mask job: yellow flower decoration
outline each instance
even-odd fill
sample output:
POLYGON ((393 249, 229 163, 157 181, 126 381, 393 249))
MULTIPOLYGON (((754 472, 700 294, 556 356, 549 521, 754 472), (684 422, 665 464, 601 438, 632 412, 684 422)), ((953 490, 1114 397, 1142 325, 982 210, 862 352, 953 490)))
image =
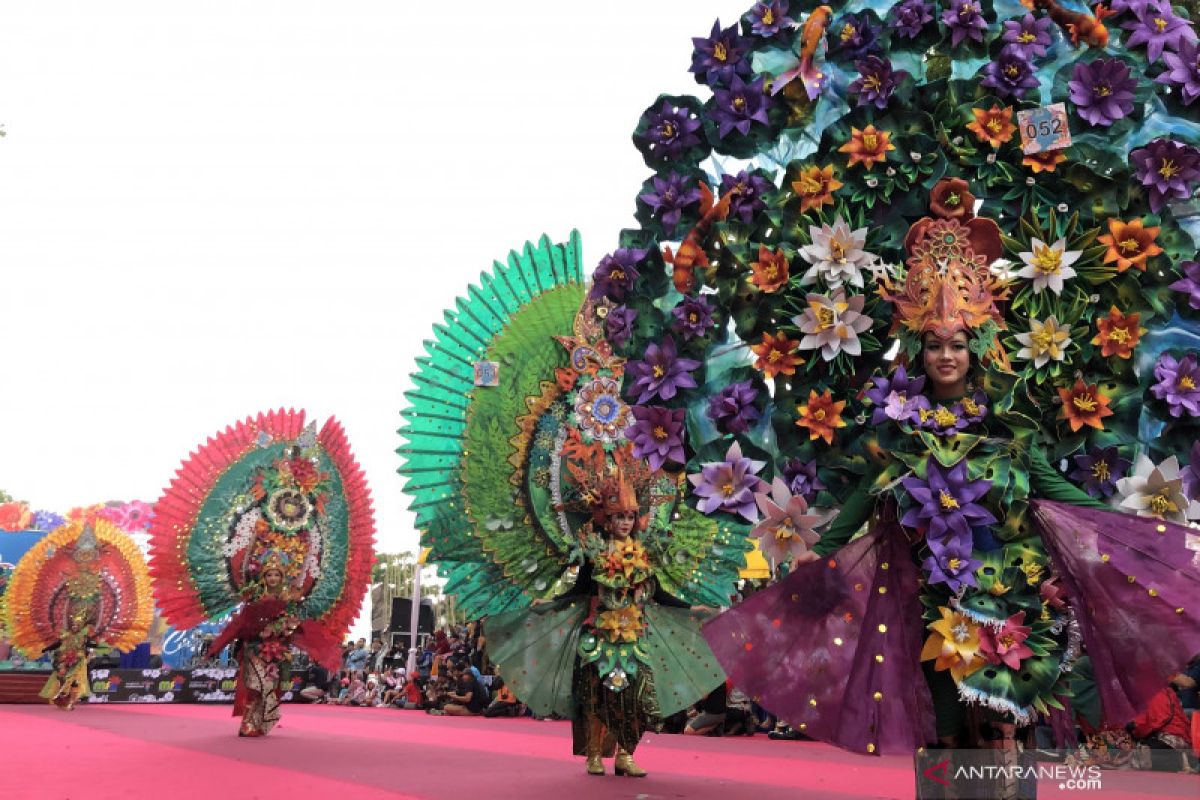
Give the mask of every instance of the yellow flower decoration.
POLYGON ((630 538, 616 544, 608 553, 605 569, 609 576, 623 574, 626 580, 630 580, 636 572, 640 571, 644 572, 649 570, 649 564, 645 550, 637 540, 630 538))
POLYGON ((606 636, 610 643, 624 642, 631 643, 637 641, 642 630, 641 612, 637 606, 631 605, 624 608, 605 611, 598 615, 596 623, 596 629, 606 636))
POLYGON ((980 652, 980 626, 962 614, 943 607, 938 608, 943 618, 927 625, 932 632, 924 645, 921 655, 921 661, 936 659, 935 669, 940 671, 949 669, 956 683, 984 666, 986 662, 980 652))

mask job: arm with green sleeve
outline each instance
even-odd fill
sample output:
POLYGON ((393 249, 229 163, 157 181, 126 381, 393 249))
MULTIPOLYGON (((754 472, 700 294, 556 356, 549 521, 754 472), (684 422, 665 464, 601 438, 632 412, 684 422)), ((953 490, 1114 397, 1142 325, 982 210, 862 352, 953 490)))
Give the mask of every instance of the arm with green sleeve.
POLYGON ((1060 473, 1051 466, 1041 448, 1035 445, 1029 448, 1030 478, 1031 496, 1079 506, 1111 510, 1111 507, 1097 500, 1071 483, 1060 473))
POLYGON ((825 556, 844 546, 871 516, 876 500, 870 491, 872 483, 865 480, 846 500, 833 524, 822 534, 820 539, 812 549, 817 555, 825 556))

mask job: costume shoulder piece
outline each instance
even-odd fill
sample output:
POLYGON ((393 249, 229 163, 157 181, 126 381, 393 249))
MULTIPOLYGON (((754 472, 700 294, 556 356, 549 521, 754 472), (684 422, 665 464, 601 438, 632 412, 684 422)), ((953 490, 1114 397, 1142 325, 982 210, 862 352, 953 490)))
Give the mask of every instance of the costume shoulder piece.
POLYGON ((61 640, 65 631, 86 630, 88 639, 122 650, 130 650, 147 637, 153 615, 149 573, 138 546, 112 522, 90 514, 57 527, 23 556, 11 575, 5 601, 11 642, 32 659, 61 640))
POLYGON ((369 490, 340 424, 332 418, 318 431, 314 422, 306 427, 304 412, 279 410, 246 419, 212 437, 187 459, 157 503, 151 529, 151 565, 160 612, 176 627, 188 627, 224 614, 242 601, 254 599, 262 584, 259 578, 270 567, 280 568, 298 619, 313 621, 329 638, 340 640, 356 617, 367 588, 373 549, 374 522, 369 490))
MULTIPOLYGON (((567 244, 531 243, 466 292, 426 346, 429 356, 419 359, 401 433, 402 474, 430 556, 449 580, 447 588, 470 615, 497 614, 553 592, 570 566, 583 563, 591 500, 611 470, 621 465, 644 473, 638 483, 643 512, 662 535, 678 521, 686 532, 679 540, 655 545, 662 552, 671 551, 662 582, 686 599, 711 596, 717 583, 732 581, 744 550, 734 534, 704 520, 695 525, 691 510, 679 508, 679 477, 663 473, 664 457, 646 459, 629 441, 630 431, 643 423, 621 393, 626 360, 616 355, 609 340, 615 327, 628 322, 610 313, 616 304, 584 285, 578 236, 573 235, 567 244)), ((612 258, 603 280, 623 280, 637 271, 612 258)))

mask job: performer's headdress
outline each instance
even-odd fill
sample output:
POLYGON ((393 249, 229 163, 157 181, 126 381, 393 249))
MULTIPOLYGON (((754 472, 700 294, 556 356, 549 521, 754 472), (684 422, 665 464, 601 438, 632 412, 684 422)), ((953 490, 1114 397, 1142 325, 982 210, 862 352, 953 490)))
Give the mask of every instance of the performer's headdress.
POLYGON ((618 466, 601 484, 593 496, 591 504, 594 522, 602 523, 614 514, 639 511, 639 503, 635 488, 627 477, 624 469, 618 466))

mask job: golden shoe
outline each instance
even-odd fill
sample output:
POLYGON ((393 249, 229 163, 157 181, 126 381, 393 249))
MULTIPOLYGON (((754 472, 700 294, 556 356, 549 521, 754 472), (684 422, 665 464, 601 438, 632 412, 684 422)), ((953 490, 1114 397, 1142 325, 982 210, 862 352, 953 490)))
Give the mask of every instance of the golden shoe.
POLYGON ((616 755, 614 766, 615 774, 631 777, 645 777, 648 773, 634 762, 631 755, 623 749, 619 749, 616 755))
POLYGON ((586 770, 589 775, 605 775, 605 770, 602 758, 599 753, 588 755, 586 763, 586 770))

